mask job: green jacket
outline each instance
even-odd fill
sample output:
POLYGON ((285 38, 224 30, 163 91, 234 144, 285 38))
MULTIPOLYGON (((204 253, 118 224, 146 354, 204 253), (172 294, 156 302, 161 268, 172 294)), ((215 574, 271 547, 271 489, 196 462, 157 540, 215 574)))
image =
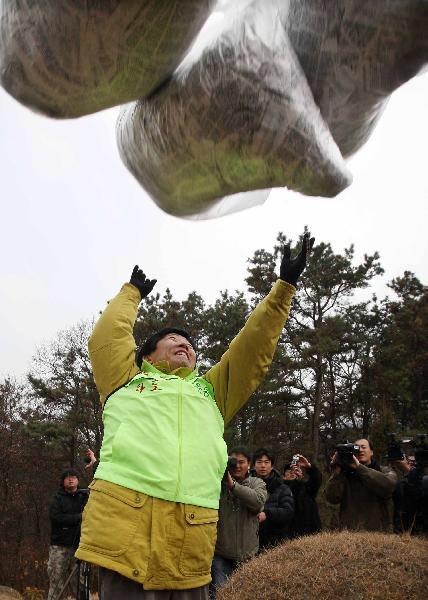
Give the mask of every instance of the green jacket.
POLYGON ((392 519, 391 502, 392 494, 396 486, 397 480, 396 474, 388 467, 382 467, 378 470, 360 464, 353 473, 346 474, 342 472, 333 474, 328 481, 325 491, 326 499, 333 504, 340 504, 340 510, 339 517, 340 527, 352 530, 360 530, 392 532, 392 519))
POLYGON ((233 490, 229 491, 227 485, 223 482, 220 496, 219 517, 217 532, 217 540, 215 548, 215 554, 230 560, 241 562, 255 555, 259 549, 258 524, 257 516, 262 510, 267 497, 266 485, 263 480, 257 477, 248 476, 244 481, 235 483, 233 490))
POLYGON ((227 462, 227 450, 223 438, 224 422, 215 402, 212 386, 194 371, 185 377, 161 372, 145 360, 140 371, 131 381, 111 395, 105 405, 103 414, 104 435, 97 477, 158 498, 217 509, 220 490, 220 484, 227 462), (203 454, 203 468, 201 468, 201 454, 203 454))
MULTIPOLYGON (((115 571, 144 585, 145 589, 187 589, 202 586, 210 581, 210 569, 216 538, 218 511, 199 499, 198 503, 176 502, 137 489, 138 484, 131 487, 100 478, 100 474, 108 472, 108 446, 115 448, 114 434, 101 449, 101 458, 91 490, 90 498, 83 515, 81 539, 76 557, 115 571)), ((287 318, 295 288, 279 279, 266 298, 259 303, 218 363, 203 376, 203 380, 212 388, 216 405, 226 424, 246 402, 263 379, 269 367, 281 332, 287 318)), ((127 435, 130 445, 144 429, 140 422, 116 408, 127 391, 123 387, 141 372, 135 361, 135 343, 133 329, 141 299, 138 289, 128 282, 108 305, 97 322, 89 342, 89 352, 96 384, 103 406, 108 397, 104 419, 106 432, 120 431, 121 425, 126 423, 127 435)), ((157 370, 165 374, 177 376, 177 394, 173 402, 178 403, 180 382, 191 375, 191 369, 181 368, 171 372, 168 364, 156 364, 157 370)), ((158 475, 161 480, 170 466, 162 463, 163 441, 159 438, 152 450, 159 455, 158 475)), ((147 459, 137 452, 132 461, 137 461, 133 470, 144 473, 147 468, 147 459)), ((145 421, 148 431, 160 416, 155 403, 151 403, 152 409, 145 421)), ((215 429, 218 416, 213 411, 211 428, 215 429)), ((217 465, 210 465, 209 469, 213 474, 221 461, 216 457, 217 465)), ((115 473, 120 473, 120 451, 115 473)), ((205 447, 194 449, 203 455, 205 447)), ((184 444, 190 443, 186 434, 184 444)), ((122 462, 123 470, 128 465, 122 462)))

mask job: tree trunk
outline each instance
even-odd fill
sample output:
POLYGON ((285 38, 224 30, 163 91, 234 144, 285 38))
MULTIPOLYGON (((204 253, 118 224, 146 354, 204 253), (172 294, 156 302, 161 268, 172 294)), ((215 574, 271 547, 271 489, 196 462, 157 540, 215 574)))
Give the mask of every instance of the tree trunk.
POLYGON ((320 417, 322 398, 322 387, 324 371, 322 356, 317 355, 315 372, 316 380, 314 399, 314 401, 311 438, 312 440, 314 457, 317 457, 319 452, 319 439, 320 417))

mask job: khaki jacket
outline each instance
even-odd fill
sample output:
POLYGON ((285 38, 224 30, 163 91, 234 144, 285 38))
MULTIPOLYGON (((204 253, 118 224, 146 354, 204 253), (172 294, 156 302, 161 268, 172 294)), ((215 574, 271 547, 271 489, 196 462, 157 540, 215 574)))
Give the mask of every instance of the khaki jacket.
POLYGON ((361 464, 355 470, 355 472, 334 474, 330 477, 325 490, 326 499, 333 504, 340 504, 340 510, 339 517, 340 527, 352 530, 361 530, 391 532, 392 528, 391 498, 397 482, 396 474, 388 467, 380 467, 380 471, 361 464))
POLYGON ((257 514, 262 510, 267 497, 266 485, 261 478, 250 476, 241 482, 236 482, 233 490, 229 491, 225 483, 223 483, 220 498, 218 530, 215 554, 234 561, 243 561, 256 554, 259 548, 258 525, 257 514))
MULTIPOLYGON (((99 479, 93 482, 89 501, 83 515, 81 542, 76 557, 115 571, 144 585, 145 589, 188 589, 205 585, 211 580, 210 569, 215 544, 218 510, 163 500, 99 479)), ((287 319, 295 287, 278 279, 266 298, 255 308, 241 331, 232 342, 218 363, 203 376, 212 385, 216 403, 226 424, 246 402, 262 381, 270 365, 281 332, 287 319)), ((128 382, 140 371, 135 361, 135 344, 133 329, 141 297, 139 291, 132 284, 125 284, 119 293, 109 304, 96 324, 89 342, 89 351, 95 380, 102 404, 110 394, 128 382)), ((189 375, 189 369, 176 369, 173 374, 185 377, 189 375)), ((157 368, 167 370, 167 366, 156 365, 157 368)))

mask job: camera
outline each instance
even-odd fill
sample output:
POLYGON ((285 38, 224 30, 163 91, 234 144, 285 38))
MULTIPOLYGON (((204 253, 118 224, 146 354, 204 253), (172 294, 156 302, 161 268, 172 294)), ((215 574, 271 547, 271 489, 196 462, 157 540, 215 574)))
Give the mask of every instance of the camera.
POLYGON ((337 464, 342 467, 350 466, 353 462, 353 456, 357 456, 360 450, 360 446, 353 443, 346 442, 346 443, 339 444, 334 447, 337 452, 337 464))
POLYGON ((290 465, 292 465, 290 466, 297 465, 299 463, 300 455, 298 454, 297 454, 293 455, 290 465))
POLYGON ((228 459, 226 468, 223 477, 224 481, 227 477, 228 472, 232 472, 236 469, 237 465, 237 461, 236 457, 228 456, 228 459))
POLYGON ((402 448, 402 444, 409 444, 413 450, 415 458, 415 466, 423 468, 428 467, 428 447, 427 434, 419 434, 413 439, 404 439, 398 440, 397 435, 393 433, 388 434, 389 441, 387 455, 387 459, 391 462, 405 460, 406 456, 402 448))
POLYGON ((408 440, 397 440, 397 437, 395 433, 390 433, 386 435, 388 435, 387 460, 391 462, 397 461, 401 461, 405 459, 405 454, 400 444, 410 441, 408 440))
POLYGON ((229 456, 228 458, 226 470, 229 471, 233 471, 236 469, 237 465, 237 461, 236 457, 229 456))

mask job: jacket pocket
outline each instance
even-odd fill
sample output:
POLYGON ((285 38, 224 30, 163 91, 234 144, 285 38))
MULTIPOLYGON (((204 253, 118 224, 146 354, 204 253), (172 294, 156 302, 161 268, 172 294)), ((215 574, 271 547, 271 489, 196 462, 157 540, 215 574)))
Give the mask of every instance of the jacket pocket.
POLYGON ((143 508, 148 496, 121 486, 101 480, 96 480, 90 484, 91 491, 89 499, 83 514, 80 547, 97 553, 113 557, 117 557, 124 554, 129 548, 132 542, 139 524, 145 512, 143 508))
POLYGON ((195 575, 202 575, 210 573, 217 533, 218 511, 214 509, 200 507, 186 504, 184 507, 185 511, 184 536, 183 544, 180 556, 179 569, 182 574, 186 576, 195 575))

